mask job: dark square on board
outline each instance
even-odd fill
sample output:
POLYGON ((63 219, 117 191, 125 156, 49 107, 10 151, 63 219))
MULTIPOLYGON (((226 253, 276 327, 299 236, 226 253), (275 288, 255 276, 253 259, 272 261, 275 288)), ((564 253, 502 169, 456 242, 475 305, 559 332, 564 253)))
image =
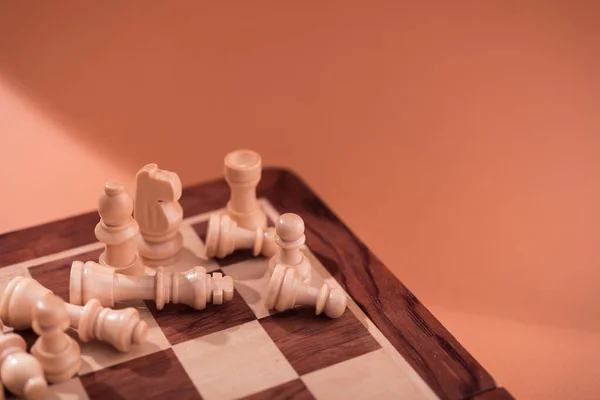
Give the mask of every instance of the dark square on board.
POLYGON ((38 266, 30 267, 29 272, 33 278, 67 302, 69 302, 69 285, 71 264, 77 260, 85 262, 88 261, 97 261, 104 249, 100 249, 95 251, 81 254, 46 263, 38 266))
POLYGON ((323 315, 315 316, 314 309, 304 308, 299 308, 269 316, 259 320, 264 329, 297 372, 301 375, 336 364, 375 350, 380 348, 379 344, 351 311, 347 309, 341 318, 331 319, 323 315))
POLYGON ((297 379, 292 381, 291 381, 249 396, 243 398, 243 400, 268 400, 275 399, 298 400, 313 400, 314 397, 301 379, 297 379))
POLYGON ((80 377, 81 382, 90 398, 123 399, 135 398, 144 399, 171 399, 175 400, 186 399, 201 399, 200 395, 172 349, 167 349, 81 376, 80 377))
MULTIPOLYGON (((256 316, 236 289, 232 301, 220 305, 208 304, 204 310, 196 310, 186 305, 180 304, 166 304, 162 310, 157 310, 154 301, 145 301, 148 307, 156 321, 171 344, 173 345, 223 330, 255 320, 256 316)), ((216 272, 223 272, 220 269, 216 272)))

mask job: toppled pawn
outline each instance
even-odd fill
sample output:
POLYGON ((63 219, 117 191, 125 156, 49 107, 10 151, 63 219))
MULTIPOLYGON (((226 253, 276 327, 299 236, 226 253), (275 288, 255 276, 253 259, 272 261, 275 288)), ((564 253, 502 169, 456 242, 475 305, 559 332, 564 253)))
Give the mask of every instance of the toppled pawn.
POLYGON ((214 257, 223 258, 229 255, 239 249, 252 249, 253 255, 258 257, 259 253, 265 257, 271 257, 277 252, 278 247, 275 241, 275 227, 265 228, 260 226, 253 230, 241 228, 229 215, 220 213, 215 213, 210 216, 207 233, 206 242, 206 255, 210 258, 214 257))
POLYGON ((33 331, 40 336, 31 348, 31 353, 41 364, 48 382, 54 383, 66 381, 75 375, 79 369, 81 363, 80 358, 80 347, 65 331, 69 328, 70 322, 64 300, 54 295, 49 295, 38 301, 34 310, 33 331))
POLYGON ((154 276, 134 276, 117 274, 113 269, 91 261, 86 262, 76 261, 72 263, 70 278, 70 303, 80 305, 94 298, 98 299, 103 306, 113 307, 116 302, 130 300, 151 300, 155 301, 157 309, 161 310, 168 303, 182 303, 198 310, 206 308, 207 303, 220 304, 232 300, 234 292, 234 286, 232 277, 224 276, 220 273, 207 274, 205 268, 198 266, 187 271, 170 273, 164 271, 164 267, 158 267, 154 276))
POLYGON ((276 231, 275 242, 280 248, 270 260, 268 270, 271 275, 276 264, 282 264, 289 268, 295 269, 299 274, 303 282, 309 282, 312 268, 310 261, 301 250, 301 246, 305 243, 305 237, 304 233, 305 227, 303 219, 296 214, 291 213, 281 214, 276 224, 276 231))
POLYGON ((139 345, 145 343, 148 333, 148 326, 146 322, 141 319, 137 309, 130 307, 119 310, 114 310, 110 308, 103 308, 100 302, 96 299, 90 299, 83 307, 71 304, 67 304, 67 308, 71 321, 71 326, 77 330, 80 339, 84 342, 88 342, 92 340, 97 340, 109 343, 121 352, 128 352, 135 345, 139 345))
POLYGON ((104 190, 98 202, 98 211, 101 219, 95 228, 95 236, 100 242, 105 244, 105 251, 99 256, 99 263, 115 268, 120 273, 132 275, 144 275, 144 266, 138 254, 137 243, 140 229, 137 221, 132 218, 133 206, 133 199, 125 192, 123 183, 116 180, 110 180, 105 183, 104 190))
MULTIPOLYGON (((132 346, 144 343, 147 337, 148 329, 147 323, 141 319, 138 311, 134 308, 130 307, 118 310, 103 308, 98 300, 92 298, 83 306, 65 304, 69 316, 70 326, 78 331, 79 338, 84 342, 92 340, 99 340, 108 342, 120 351, 125 352, 130 350, 132 346)), ((0 303, 0 319, 7 325, 15 329, 21 330, 31 328, 33 323, 33 311, 37 302, 47 296, 51 296, 52 292, 31 277, 17 276, 9 282, 3 294, 0 303)))
POLYGON ((269 309, 275 309, 278 311, 285 311, 298 305, 315 306, 317 316, 324 312, 329 318, 339 318, 344 312, 347 305, 347 299, 345 293, 339 289, 331 289, 324 283, 320 289, 311 287, 302 281, 296 270, 289 268, 281 264, 275 266, 267 291, 265 302, 265 307, 269 309))
POLYGON ((46 394, 48 385, 44 376, 44 372, 40 363, 35 357, 26 352, 26 343, 22 337, 14 333, 6 333, 0 337, 0 378, 6 389, 17 396, 30 400, 35 400, 40 399, 46 394))

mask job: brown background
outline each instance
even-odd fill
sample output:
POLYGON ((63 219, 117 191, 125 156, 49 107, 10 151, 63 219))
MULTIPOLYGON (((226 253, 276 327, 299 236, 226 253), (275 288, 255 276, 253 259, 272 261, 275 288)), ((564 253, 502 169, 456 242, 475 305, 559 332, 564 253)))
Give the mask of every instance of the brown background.
POLYGON ((3 193, 0 231, 12 230, 93 209, 105 178, 122 178, 131 190, 136 170, 149 161, 179 173, 186 185, 220 176, 225 152, 247 146, 262 153, 264 164, 285 166, 297 171, 503 385, 522 398, 594 398, 600 388, 595 372, 600 350, 599 254, 600 232, 600 78, 600 7, 598 2, 519 1, 467 2, 275 2, 104 2, 100 3, 3 1, 0 5, 0 128, 3 132, 0 162, 3 193))

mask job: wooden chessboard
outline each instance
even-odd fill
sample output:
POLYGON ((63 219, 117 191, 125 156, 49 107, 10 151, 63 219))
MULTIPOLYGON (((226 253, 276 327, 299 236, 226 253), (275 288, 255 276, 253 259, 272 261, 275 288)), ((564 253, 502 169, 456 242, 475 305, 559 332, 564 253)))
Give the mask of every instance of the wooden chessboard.
MULTIPOLYGON (((66 399, 218 399, 241 398, 264 399, 365 399, 453 399, 474 398, 482 400, 512 399, 508 391, 496 387, 494 380, 409 291, 296 175, 286 170, 265 169, 258 190, 259 202, 272 222, 282 212, 293 212, 303 216, 306 226, 306 252, 313 264, 313 284, 326 283, 344 289, 351 299, 344 315, 337 320, 315 315, 312 309, 297 309, 277 314, 265 309, 262 302, 268 280, 263 276, 269 260, 252 257, 249 252, 237 252, 222 260, 207 260, 204 254, 204 242, 209 214, 224 208, 230 194, 226 183, 220 180, 185 189, 181 201, 185 218, 181 228, 184 238, 184 249, 180 261, 171 269, 184 270, 202 264, 209 272, 220 271, 235 278, 236 292, 232 302, 198 311, 181 305, 168 305, 158 312, 153 303, 140 301, 123 305, 137 307, 150 328, 147 343, 127 353, 120 353, 105 343, 81 344, 82 364, 78 377, 50 387, 54 396, 66 399)), ((94 212, 0 236, 0 282, 5 284, 16 275, 30 275, 68 301, 69 266, 75 260, 97 260, 103 247, 94 237, 94 227, 100 217, 94 212)), ((23 334, 31 345, 35 337, 30 331, 23 334)))

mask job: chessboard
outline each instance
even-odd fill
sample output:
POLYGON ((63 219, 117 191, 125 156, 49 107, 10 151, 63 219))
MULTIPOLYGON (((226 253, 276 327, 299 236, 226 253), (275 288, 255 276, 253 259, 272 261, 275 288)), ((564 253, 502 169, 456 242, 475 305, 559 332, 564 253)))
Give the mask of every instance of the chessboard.
MULTIPOLYGON (((220 272, 235 279, 235 293, 232 301, 198 311, 181 304, 168 304, 160 312, 151 301, 125 302, 118 307, 136 307, 149 327, 147 342, 123 354, 103 342, 80 343, 82 364, 78 374, 68 381, 51 385, 49 399, 219 399, 456 399, 473 398, 487 400, 512 398, 505 389, 497 388, 493 379, 484 369, 298 176, 287 170, 265 168, 257 192, 259 203, 272 224, 282 212, 292 212, 302 216, 306 226, 306 243, 302 250, 313 264, 312 285, 327 284, 348 294, 348 308, 340 318, 334 319, 314 315, 314 308, 301 308, 280 312, 264 308, 264 293, 269 281, 265 274, 269 259, 252 256, 251 251, 237 251, 222 259, 207 259, 204 246, 209 215, 225 208, 229 193, 226 181, 218 180, 185 189, 180 201, 185 214, 180 230, 184 241, 183 254, 170 269, 184 271, 200 264, 209 272, 220 272)), ((17 275, 31 276, 68 302, 70 265, 73 261, 97 260, 103 248, 93 235, 99 214, 91 213, 0 236, 0 284, 4 284, 17 275)), ((34 332, 21 332, 30 347, 36 337, 34 332)))

